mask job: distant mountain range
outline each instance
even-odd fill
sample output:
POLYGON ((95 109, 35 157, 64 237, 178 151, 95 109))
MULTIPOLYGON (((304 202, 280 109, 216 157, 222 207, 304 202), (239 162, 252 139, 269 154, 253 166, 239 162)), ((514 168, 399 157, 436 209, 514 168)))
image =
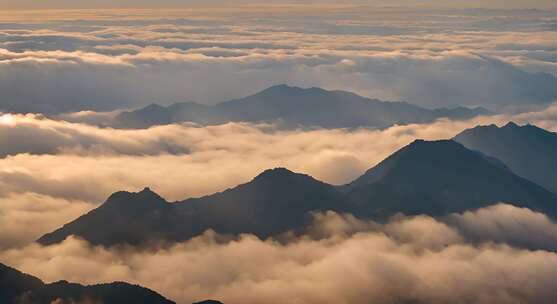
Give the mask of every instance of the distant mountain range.
POLYGON ((0 303, 7 304, 21 304, 25 303, 40 304, 63 303, 93 303, 146 304, 173 304, 174 302, 167 299, 153 291, 139 286, 121 282, 85 286, 78 284, 61 281, 49 284, 45 284, 39 279, 30 275, 25 274, 17 270, 0 263, 0 303))
POLYGON ((366 127, 383 128, 398 124, 423 123, 431 122, 440 118, 447 118, 455 120, 467 119, 481 115, 488 115, 492 113, 482 107, 474 108, 459 107, 452 109, 443 108, 430 110, 404 102, 388 102, 362 97, 352 93, 343 91, 329 91, 318 88, 305 89, 283 85, 278 85, 244 98, 223 102, 214 106, 210 106, 189 102, 174 104, 166 107, 154 104, 140 109, 119 114, 115 119, 114 126, 120 128, 144 128, 152 126, 184 122, 191 122, 203 125, 212 125, 230 122, 279 123, 286 127, 304 127, 345 128, 366 127))
POLYGON ((552 216, 557 216, 557 195, 530 181, 515 174, 499 160, 471 150, 452 140, 430 142, 418 140, 401 149, 348 185, 336 187, 319 181, 307 175, 298 174, 282 168, 265 171, 250 182, 222 192, 200 198, 189 199, 181 202, 169 203, 148 188, 138 193, 120 192, 114 194, 100 207, 52 232, 41 237, 38 242, 42 244, 52 244, 60 242, 70 235, 79 236, 94 244, 111 245, 126 243, 133 245, 164 241, 184 241, 209 229, 226 234, 252 233, 263 238, 306 227, 311 222, 308 212, 329 210, 351 213, 357 217, 384 220, 396 213, 439 215, 479 208, 500 202, 504 202, 541 211, 552 216))
POLYGON ((512 122, 502 127, 497 127, 496 125, 480 126, 464 131, 456 136, 454 140, 459 142, 469 148, 497 158, 507 165, 513 172, 538 184, 557 194, 557 133, 547 131, 532 125, 519 126, 512 122))

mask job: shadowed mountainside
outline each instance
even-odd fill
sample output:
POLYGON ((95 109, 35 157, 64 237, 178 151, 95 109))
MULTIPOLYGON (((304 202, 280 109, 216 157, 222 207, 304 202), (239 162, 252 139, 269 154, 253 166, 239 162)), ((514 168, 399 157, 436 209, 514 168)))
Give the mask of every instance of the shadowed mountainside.
POLYGON ((398 212, 406 214, 426 214, 436 216, 484 207, 492 203, 503 202, 511 203, 535 210, 539 210, 551 215, 557 215, 557 196, 530 181, 516 175, 498 160, 468 149, 453 140, 445 140, 429 142, 418 140, 398 151, 351 183, 340 188, 349 198, 360 206, 365 206, 365 210, 373 210, 374 214, 366 214, 370 216, 391 215, 398 212))
POLYGON ((485 154, 498 158, 517 174, 539 184, 554 193, 557 193, 557 134, 532 125, 519 126, 512 122, 502 127, 497 127, 496 125, 480 126, 466 130, 456 136, 454 140, 461 143, 470 149, 479 151, 485 154))
POLYGON ((43 304, 58 303, 105 303, 162 304, 172 304, 173 302, 146 288, 136 285, 120 282, 116 282, 108 284, 102 284, 86 286, 65 281, 60 281, 50 284, 46 284, 37 278, 20 272, 17 270, 0 263, 0 303, 10 304, 23 303, 43 304))

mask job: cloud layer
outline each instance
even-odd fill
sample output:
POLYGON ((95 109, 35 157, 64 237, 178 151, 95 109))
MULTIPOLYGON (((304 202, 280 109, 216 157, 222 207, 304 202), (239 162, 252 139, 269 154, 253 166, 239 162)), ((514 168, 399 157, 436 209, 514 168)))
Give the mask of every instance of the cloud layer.
POLYGON ((0 108, 6 111, 54 113, 84 110, 109 110, 153 103, 192 101, 214 103, 248 95, 272 85, 283 83, 302 86, 320 86, 331 89, 346 89, 368 96, 391 100, 405 100, 428 106, 485 105, 491 108, 527 103, 544 103, 557 99, 556 58, 557 37, 551 21, 554 16, 551 11, 430 9, 408 11, 402 8, 374 8, 289 6, 278 7, 144 11, 65 11, 0 14, 0 89, 4 95, 0 108))
MULTIPOLYGON (((457 216, 466 217, 467 223, 450 225, 426 216, 395 218, 385 225, 357 220, 350 216, 331 213, 315 215, 315 225, 307 235, 284 244, 271 240, 261 240, 249 235, 228 239, 210 232, 189 241, 166 248, 142 251, 131 248, 112 248, 93 247, 82 241, 71 238, 61 244, 48 247, 32 245, 23 248, 0 251, 0 260, 50 281, 61 278, 86 283, 119 280, 127 280, 152 288, 181 303, 187 303, 206 298, 215 298, 231 303, 367 303, 371 302, 394 303, 551 303, 557 295, 553 285, 557 271, 557 254, 547 251, 531 251, 500 244, 468 241, 466 231, 469 224, 479 224, 473 234, 489 241, 493 230, 483 225, 485 216, 497 217, 504 227, 514 226, 523 231, 538 231, 539 225, 533 217, 544 217, 531 211, 504 205, 493 207, 457 216), (509 212, 498 213, 502 208, 509 212)), ((497 238, 514 238, 519 230, 500 230, 497 238)), ((555 239, 550 236, 543 241, 555 245, 555 239)), ((555 230, 556 223, 547 222, 548 228, 555 230)))

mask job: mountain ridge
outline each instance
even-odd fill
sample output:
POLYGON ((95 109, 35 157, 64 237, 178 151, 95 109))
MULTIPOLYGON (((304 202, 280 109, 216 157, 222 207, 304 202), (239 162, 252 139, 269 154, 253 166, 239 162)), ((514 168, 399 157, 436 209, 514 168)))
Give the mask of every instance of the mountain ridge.
POLYGON ((529 124, 521 126, 511 121, 505 125, 500 127, 494 124, 488 125, 478 126, 463 131, 454 137, 454 140, 461 143, 470 149, 479 151, 487 155, 497 158, 517 174, 534 182, 557 194, 557 156, 557 134, 529 124))
POLYGON ((72 283, 63 280, 48 284, 33 276, 21 272, 16 269, 0 263, 0 302, 8 304, 27 303, 33 303, 38 304, 45 303, 53 303, 58 300, 67 303, 86 301, 86 303, 105 303, 162 304, 174 304, 174 302, 165 298, 159 294, 151 290, 144 287, 123 282, 117 282, 91 285, 85 286, 80 284, 72 283))
POLYGON ((311 223, 310 212, 330 211, 353 214, 357 217, 384 220, 397 213, 412 214, 425 214, 435 216, 475 209, 502 202, 509 203, 546 213, 551 216, 557 216, 557 196, 534 183, 515 174, 497 160, 476 151, 471 150, 452 140, 429 141, 417 140, 393 154, 348 185, 336 187, 320 181, 308 175, 296 173, 284 168, 266 170, 248 182, 221 192, 177 202, 169 203, 148 188, 136 193, 122 192, 113 195, 101 206, 56 230, 41 237, 38 242, 44 245, 59 243, 72 234, 81 237, 92 243, 108 246, 125 243, 133 245, 164 241, 176 242, 185 241, 210 229, 222 234, 233 234, 252 233, 263 239, 291 231, 301 230, 311 223))
POLYGON ((191 102, 176 103, 166 107, 154 104, 136 110, 123 112, 115 118, 115 127, 124 128, 145 128, 153 126, 184 122, 191 122, 203 125, 211 125, 232 122, 270 123, 277 122, 286 127, 354 128, 359 127, 384 128, 397 124, 420 123, 431 122, 439 118, 460 119, 467 119, 481 115, 491 115, 490 111, 480 107, 472 108, 459 107, 452 109, 445 108, 427 109, 405 102, 395 102, 383 101, 360 96, 351 92, 336 90, 331 91, 315 87, 305 89, 286 85, 276 85, 249 96, 222 102, 212 106, 203 105, 191 102))
POLYGON ((56 230, 41 237, 37 241, 45 246, 63 241, 68 235, 75 235, 83 238, 94 244, 111 245, 123 243, 138 245, 151 241, 155 243, 160 240, 183 241, 200 234, 209 229, 222 233, 254 233, 263 238, 278 234, 292 227, 308 224, 310 220, 308 212, 332 210, 342 212, 353 211, 349 201, 332 186, 317 180, 308 175, 296 173, 284 168, 268 169, 251 180, 251 181, 223 191, 197 198, 191 198, 173 203, 169 203, 162 199, 161 203, 152 203, 149 198, 160 199, 157 194, 144 195, 146 190, 136 193, 118 192, 110 196, 108 200, 97 208, 56 230), (115 231, 106 226, 106 222, 119 228, 115 231))

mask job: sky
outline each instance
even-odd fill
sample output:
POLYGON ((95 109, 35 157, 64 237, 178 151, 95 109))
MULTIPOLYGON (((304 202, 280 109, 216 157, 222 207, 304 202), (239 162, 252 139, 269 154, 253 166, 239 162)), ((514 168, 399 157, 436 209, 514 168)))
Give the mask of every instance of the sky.
MULTIPOLYGON (((277 1, 245 0, 234 0, 230 1, 216 0, 208 0, 204 1, 196 0, 118 0, 112 1, 102 0, 82 1, 60 0, 51 0, 47 2, 43 2, 28 0, 2 0, 0 3, 0 8, 21 9, 40 9, 45 8, 49 9, 54 8, 58 9, 77 8, 145 8, 178 7, 187 7, 192 5, 203 6, 228 6, 242 4, 269 4, 276 5, 277 1)), ((502 0, 480 1, 476 0, 468 1, 436 0, 398 0, 394 1, 374 0, 353 0, 349 1, 344 1, 343 4, 352 5, 391 6, 438 6, 456 8, 467 8, 474 7, 491 8, 514 9, 538 9, 557 8, 557 5, 552 0, 534 0, 530 1, 520 0, 502 0)), ((282 1, 277 4, 338 4, 338 1, 322 0, 292 0, 288 1, 282 1)))

